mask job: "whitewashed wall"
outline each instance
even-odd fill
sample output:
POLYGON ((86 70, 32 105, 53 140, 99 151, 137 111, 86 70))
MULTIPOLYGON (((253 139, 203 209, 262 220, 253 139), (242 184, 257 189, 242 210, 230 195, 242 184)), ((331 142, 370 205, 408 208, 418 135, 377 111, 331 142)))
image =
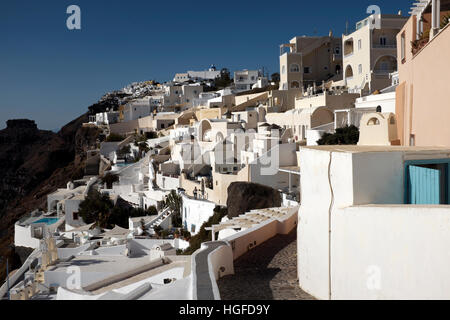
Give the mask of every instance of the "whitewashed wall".
MULTIPOLYGON (((441 279, 449 278, 450 252, 442 243, 448 243, 449 238, 447 234, 450 226, 450 206, 403 206, 404 172, 404 158, 424 157, 424 155, 401 152, 375 152, 357 153, 321 151, 302 147, 300 153, 301 165, 302 202, 299 212, 298 235, 298 272, 300 286, 309 293, 320 299, 435 299, 450 298, 450 281, 441 279), (377 279, 381 279, 381 286, 377 285, 377 279)), ((427 154, 429 158, 443 156, 436 154, 427 154)))
POLYGON ((193 235, 198 233, 202 224, 208 220, 214 213, 213 211, 216 205, 212 202, 204 200, 200 200, 192 199, 182 194, 182 217, 183 225, 187 227, 187 230, 193 235), (195 224, 195 231, 191 233, 191 226, 195 224))
POLYGON ((359 206, 346 208, 337 212, 333 219, 332 232, 332 299, 450 299, 450 251, 448 247, 450 240, 450 206, 394 206, 390 205, 382 206, 359 206))

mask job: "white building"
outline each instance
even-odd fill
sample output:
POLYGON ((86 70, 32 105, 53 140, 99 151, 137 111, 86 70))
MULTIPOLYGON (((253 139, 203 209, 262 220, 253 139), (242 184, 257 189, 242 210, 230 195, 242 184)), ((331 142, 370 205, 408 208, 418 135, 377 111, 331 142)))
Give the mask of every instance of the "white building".
POLYGON ((251 70, 243 69, 245 70, 235 71, 234 73, 234 77, 235 89, 238 91, 246 91, 251 90, 253 85, 257 83, 261 76, 261 75, 260 71, 256 70, 251 70))
POLYGON ((183 203, 182 208, 182 221, 184 228, 188 231, 193 235, 197 234, 200 230, 201 226, 214 214, 214 209, 216 206, 216 204, 210 201, 202 199, 196 199, 188 196, 183 193, 181 194, 183 203))
POLYGON ((302 201, 298 214, 298 271, 299 283, 303 290, 320 299, 450 299, 450 258, 448 251, 450 221, 449 192, 448 182, 445 174, 450 164, 450 150, 437 147, 424 147, 321 146, 300 148, 300 157, 302 201))

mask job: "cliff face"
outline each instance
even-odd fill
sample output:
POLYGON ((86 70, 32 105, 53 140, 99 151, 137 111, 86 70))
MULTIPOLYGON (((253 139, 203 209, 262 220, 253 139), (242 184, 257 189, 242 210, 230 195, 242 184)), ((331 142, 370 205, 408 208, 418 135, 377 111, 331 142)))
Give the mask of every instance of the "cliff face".
POLYGON ((228 196, 227 200, 228 216, 230 219, 253 209, 261 209, 281 206, 281 196, 278 191, 270 187, 248 182, 232 182, 228 188, 228 196))
POLYGON ((7 128, 0 131, 0 257, 0 280, 5 278, 6 257, 9 257, 10 269, 18 268, 21 262, 13 247, 14 237, 14 223, 22 216, 38 208, 46 209, 46 195, 54 191, 58 188, 64 188, 69 180, 78 179, 84 175, 84 162, 86 158, 86 151, 95 145, 100 133, 97 128, 87 127, 82 127, 82 122, 88 122, 88 115, 84 114, 63 127, 58 133, 38 129, 33 120, 7 120, 7 128))

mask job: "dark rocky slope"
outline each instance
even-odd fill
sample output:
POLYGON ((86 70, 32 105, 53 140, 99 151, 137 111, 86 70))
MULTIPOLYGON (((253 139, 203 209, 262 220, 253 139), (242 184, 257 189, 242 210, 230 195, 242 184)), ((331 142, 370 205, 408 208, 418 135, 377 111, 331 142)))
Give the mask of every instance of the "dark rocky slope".
POLYGON ((0 131, 0 280, 5 279, 6 257, 10 260, 10 269, 14 269, 20 266, 23 259, 21 251, 16 253, 13 245, 14 239, 14 223, 24 215, 38 208, 46 209, 46 195, 54 191, 58 188, 64 188, 69 180, 82 178, 84 171, 84 162, 86 158, 86 150, 95 146, 100 133, 95 127, 82 127, 82 123, 89 121, 87 113, 65 125, 58 133, 38 129, 33 120, 7 120, 7 128, 0 131))
POLYGON ((232 218, 251 210, 275 207, 281 207, 281 196, 278 191, 270 187, 254 183, 242 182, 232 182, 227 190, 228 194, 227 202, 228 214, 228 218, 232 218))

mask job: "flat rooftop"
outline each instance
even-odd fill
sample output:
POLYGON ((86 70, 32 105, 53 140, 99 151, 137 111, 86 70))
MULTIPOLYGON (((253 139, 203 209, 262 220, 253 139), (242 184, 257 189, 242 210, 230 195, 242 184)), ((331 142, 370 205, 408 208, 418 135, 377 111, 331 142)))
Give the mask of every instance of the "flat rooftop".
POLYGON ((436 147, 404 146, 368 146, 346 145, 325 145, 323 146, 308 146, 300 147, 300 149, 309 149, 327 151, 332 152, 355 153, 381 152, 417 152, 440 153, 449 153, 450 157, 450 148, 446 147, 442 147, 436 146, 436 147))

